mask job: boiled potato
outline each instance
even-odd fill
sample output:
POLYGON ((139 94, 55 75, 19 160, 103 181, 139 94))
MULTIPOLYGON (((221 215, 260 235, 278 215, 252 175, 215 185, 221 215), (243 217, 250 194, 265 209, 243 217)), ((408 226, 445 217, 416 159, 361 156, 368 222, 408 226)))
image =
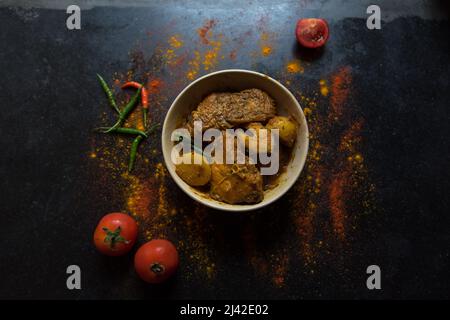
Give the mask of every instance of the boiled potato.
POLYGON ((297 126, 295 122, 288 117, 280 116, 275 116, 269 120, 266 126, 269 129, 279 129, 279 135, 280 141, 284 144, 289 147, 293 146, 295 142, 297 134, 297 126))
POLYGON ((211 175, 211 170, 210 165, 205 158, 201 155, 195 152, 190 152, 192 153, 183 154, 182 159, 183 162, 175 166, 175 171, 180 177, 184 181, 191 186, 201 186, 205 185, 210 181, 211 175), (195 164, 195 162, 201 162, 201 164, 195 164))
POLYGON ((259 129, 266 129, 261 123, 257 122, 252 122, 245 127, 248 129, 253 129, 256 136, 256 144, 250 142, 253 137, 251 134, 247 134, 244 132, 238 134, 238 138, 245 143, 245 148, 256 153, 271 153, 271 141, 270 132, 268 129, 265 137, 260 144, 260 138, 259 133, 260 135, 259 129))
MULTIPOLYGON (((271 139, 270 132, 268 129, 265 136, 260 142, 259 130, 262 129, 266 129, 261 123, 257 122, 254 122, 247 125, 247 129, 251 129, 255 130, 257 138, 257 149, 259 150, 253 150, 262 153, 270 153, 271 151, 271 139)), ((253 147, 254 148, 255 146, 250 145, 249 140, 250 139, 246 139, 245 144, 248 149, 252 148, 253 147)))

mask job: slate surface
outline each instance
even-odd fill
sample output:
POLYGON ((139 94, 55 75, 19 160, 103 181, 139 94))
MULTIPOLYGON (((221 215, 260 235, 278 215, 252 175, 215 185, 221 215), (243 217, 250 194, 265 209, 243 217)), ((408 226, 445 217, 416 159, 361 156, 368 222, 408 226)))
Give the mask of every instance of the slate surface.
MULTIPOLYGON (((219 3, 212 6, 175 6, 160 4, 149 7, 98 7, 82 12, 82 31, 67 31, 65 25, 66 13, 62 10, 0 7, 0 99, 1 113, 0 122, 2 213, 0 280, 0 298, 63 298, 67 299, 122 298, 411 298, 449 298, 450 287, 448 272, 450 266, 449 163, 449 21, 402 15, 402 8, 395 8, 396 18, 384 23, 381 31, 368 31, 362 18, 333 18, 331 13, 279 5, 249 2, 246 10, 219 3), (305 275, 302 259, 293 259, 289 269, 289 281, 281 288, 271 285, 269 275, 256 275, 242 259, 234 232, 246 218, 237 218, 218 213, 211 219, 221 229, 226 241, 220 252, 221 262, 214 280, 206 280, 194 271, 189 277, 181 269, 176 278, 160 288, 146 286, 135 277, 130 257, 120 258, 115 261, 99 256, 91 244, 92 230, 102 213, 113 210, 118 200, 91 193, 89 186, 95 183, 86 172, 92 133, 89 129, 98 125, 99 113, 98 103, 101 92, 96 82, 95 73, 110 75, 119 70, 126 70, 129 64, 128 52, 148 30, 156 31, 155 39, 165 40, 157 34, 172 20, 177 22, 173 32, 185 35, 187 47, 197 35, 195 30, 211 17, 227 23, 217 26, 228 37, 253 24, 263 12, 271 18, 271 26, 281 37, 271 59, 251 60, 245 50, 233 61, 224 61, 216 69, 233 67, 254 69, 274 76, 283 67, 282 52, 296 55, 295 41, 292 37, 292 25, 298 17, 321 14, 330 19, 332 37, 325 51, 312 59, 305 76, 305 90, 341 64, 352 66, 354 91, 352 107, 365 121, 363 150, 370 175, 376 186, 376 212, 361 220, 352 239, 352 254, 343 266, 336 268, 336 261, 323 259, 314 275, 305 275), (365 286, 365 268, 370 264, 379 264, 383 271, 383 291, 369 292, 365 286), (81 265, 83 278, 83 290, 70 292, 65 286, 65 268, 71 264, 81 265)), ((265 240, 272 253, 295 237, 285 217, 272 218, 269 211, 256 218, 256 225, 269 232, 265 240)), ((189 207, 190 201, 171 183, 169 189, 189 207)), ((293 210, 286 200, 276 208, 281 212, 293 210)), ((167 109, 178 92, 171 92, 163 108, 167 109)), ((319 4, 323 1, 312 1, 304 6, 319 4)), ((171 81, 170 75, 161 73, 166 81, 171 81)), ((445 10, 436 1, 437 11, 445 10)))

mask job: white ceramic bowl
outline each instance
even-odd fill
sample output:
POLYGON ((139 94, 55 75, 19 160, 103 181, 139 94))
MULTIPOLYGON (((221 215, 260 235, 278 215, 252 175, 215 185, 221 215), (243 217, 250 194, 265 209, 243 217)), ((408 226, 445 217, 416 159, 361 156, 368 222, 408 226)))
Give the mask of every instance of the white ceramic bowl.
POLYGON ((279 82, 268 76, 254 71, 235 69, 229 69, 211 73, 192 82, 178 95, 172 104, 165 118, 162 131, 162 147, 165 164, 170 174, 179 187, 193 199, 211 208, 228 211, 247 211, 261 208, 275 201, 288 191, 298 178, 303 168, 307 155, 309 138, 307 123, 303 112, 298 102, 289 90, 279 82), (209 94, 213 92, 230 91, 239 91, 251 88, 258 88, 268 93, 276 102, 278 114, 292 116, 299 125, 296 143, 293 149, 293 154, 285 172, 279 177, 278 186, 265 192, 263 201, 255 204, 233 205, 217 201, 211 198, 206 194, 188 185, 176 174, 174 165, 171 160, 171 151, 174 144, 171 140, 171 134, 199 103, 209 94))

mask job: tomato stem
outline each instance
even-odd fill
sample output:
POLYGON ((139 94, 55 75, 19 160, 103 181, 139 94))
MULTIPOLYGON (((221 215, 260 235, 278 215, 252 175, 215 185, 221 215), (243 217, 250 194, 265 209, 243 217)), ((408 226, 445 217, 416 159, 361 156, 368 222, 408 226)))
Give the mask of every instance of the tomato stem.
POLYGON ((150 270, 156 274, 158 275, 159 274, 163 273, 165 269, 165 267, 161 264, 157 262, 155 263, 154 263, 150 266, 150 270))
POLYGON ((106 236, 104 240, 105 243, 109 244, 110 248, 114 250, 116 243, 120 243, 121 242, 127 244, 130 242, 120 235, 121 231, 121 227, 119 226, 113 231, 112 231, 105 227, 102 228, 103 230, 106 234, 106 236))

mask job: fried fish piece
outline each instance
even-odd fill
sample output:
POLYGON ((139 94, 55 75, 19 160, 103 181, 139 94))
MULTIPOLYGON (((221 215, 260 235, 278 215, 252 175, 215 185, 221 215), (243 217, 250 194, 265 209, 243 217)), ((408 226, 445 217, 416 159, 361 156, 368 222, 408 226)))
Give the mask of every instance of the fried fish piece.
POLYGON ((257 203, 263 200, 264 195, 263 190, 263 180, 256 166, 251 164, 211 164, 211 188, 210 192, 211 198, 231 204, 248 203, 247 204, 257 203))
POLYGON ((192 113, 187 127, 192 130, 194 121, 202 121, 203 130, 214 128, 222 130, 234 127, 236 125, 254 122, 264 122, 276 115, 276 109, 274 100, 266 93, 261 90, 253 88, 234 93, 212 93, 205 98, 192 113))

